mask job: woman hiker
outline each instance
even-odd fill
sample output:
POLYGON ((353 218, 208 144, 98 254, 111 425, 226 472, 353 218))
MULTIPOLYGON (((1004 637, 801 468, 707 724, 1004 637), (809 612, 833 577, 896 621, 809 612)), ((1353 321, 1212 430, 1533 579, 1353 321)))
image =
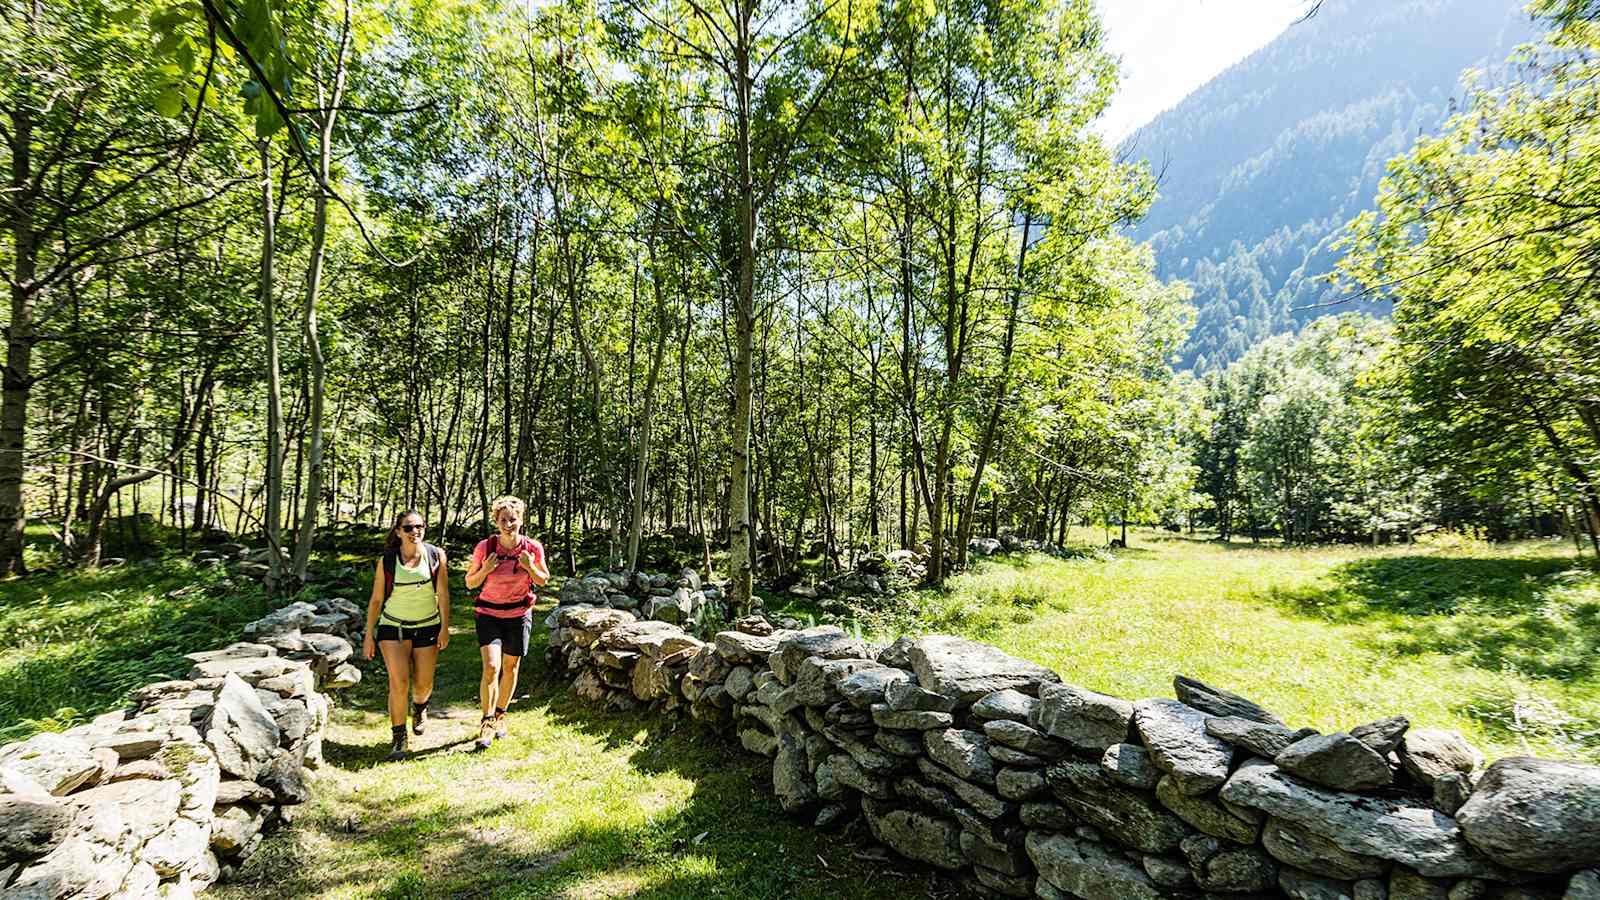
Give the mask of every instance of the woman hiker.
POLYGON ((521 534, 525 503, 515 496, 502 496, 491 503, 491 518, 499 533, 477 544, 465 579, 469 589, 481 588, 475 606, 476 628, 483 668, 479 691, 483 717, 476 746, 486 750, 496 738, 507 737, 505 714, 515 688, 521 658, 525 655, 532 629, 533 586, 547 584, 550 575, 541 543, 521 534))
POLYGON ((380 647, 388 674, 388 708, 393 737, 388 759, 402 759, 407 752, 406 711, 409 692, 414 733, 424 734, 438 656, 449 642, 449 594, 447 560, 443 549, 422 541, 426 526, 420 513, 410 509, 398 515, 387 537, 385 552, 376 564, 363 649, 365 658, 371 659, 380 647))

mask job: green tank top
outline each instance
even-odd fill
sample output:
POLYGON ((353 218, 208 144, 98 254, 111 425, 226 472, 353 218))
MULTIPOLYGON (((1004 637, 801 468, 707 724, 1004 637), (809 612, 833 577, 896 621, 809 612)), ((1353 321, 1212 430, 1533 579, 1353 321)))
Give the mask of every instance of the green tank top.
POLYGON ((428 552, 423 548, 415 567, 407 566, 402 559, 396 558, 393 589, 383 608, 382 619, 384 623, 415 628, 440 622, 438 601, 435 592, 428 552))

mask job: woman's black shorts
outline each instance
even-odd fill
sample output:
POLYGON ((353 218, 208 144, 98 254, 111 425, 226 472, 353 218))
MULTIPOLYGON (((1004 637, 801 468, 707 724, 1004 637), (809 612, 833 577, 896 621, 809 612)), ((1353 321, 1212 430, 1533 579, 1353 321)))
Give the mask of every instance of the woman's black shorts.
POLYGON ((476 613, 476 631, 480 647, 500 643, 502 655, 518 657, 525 657, 532 630, 532 616, 530 610, 519 617, 505 618, 476 613))
POLYGON ((375 640, 380 641, 411 641, 415 650, 438 645, 442 622, 436 622, 430 625, 411 628, 389 624, 379 624, 376 630, 375 640))

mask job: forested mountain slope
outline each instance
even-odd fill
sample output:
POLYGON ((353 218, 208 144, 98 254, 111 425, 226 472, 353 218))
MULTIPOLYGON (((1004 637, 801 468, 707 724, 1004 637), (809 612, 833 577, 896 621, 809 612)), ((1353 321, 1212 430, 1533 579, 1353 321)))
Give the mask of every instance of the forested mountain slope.
POLYGON ((1182 362, 1201 370, 1225 365, 1261 339, 1291 329, 1326 312, 1344 294, 1321 278, 1338 258, 1332 247, 1348 219, 1371 204, 1387 161, 1442 121, 1460 91, 1462 69, 1498 65, 1516 44, 1532 39, 1536 31, 1515 0, 1327 0, 1316 14, 1223 73, 1129 138, 1126 148, 1161 172, 1160 196, 1133 234, 1152 243, 1161 276, 1189 281, 1200 314, 1182 362))

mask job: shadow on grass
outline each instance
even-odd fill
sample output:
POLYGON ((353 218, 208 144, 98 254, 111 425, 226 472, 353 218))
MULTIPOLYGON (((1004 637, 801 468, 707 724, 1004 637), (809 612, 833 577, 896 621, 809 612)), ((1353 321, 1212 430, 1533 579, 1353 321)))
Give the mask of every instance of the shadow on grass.
MULTIPOLYGON (((373 770, 382 787, 318 797, 318 810, 268 840, 232 884, 221 886, 222 897, 249 898, 265 887, 283 895, 331 894, 378 897, 595 897, 698 898, 966 897, 954 881, 927 870, 855 858, 854 851, 872 840, 859 820, 843 834, 824 834, 783 813, 772 793, 770 764, 704 725, 677 716, 645 712, 607 712, 576 699, 561 676, 545 664, 545 635, 536 627, 513 714, 536 713, 551 726, 586 737, 606 755, 624 753, 628 769, 648 775, 670 775, 693 784, 688 798, 657 815, 595 822, 595 815, 546 837, 532 850, 514 822, 524 802, 546 789, 529 778, 517 778, 513 746, 462 755, 468 765, 509 766, 504 799, 464 796, 448 785, 440 789, 407 762, 385 764, 387 734, 382 732, 384 674, 380 665, 367 664, 364 683, 341 697, 341 715, 375 720, 370 743, 325 742, 327 765, 348 771, 373 770)), ((435 695, 456 717, 436 725, 472 738, 479 664, 470 629, 470 609, 457 610, 454 641, 442 656, 435 695)), ((608 786, 583 779, 566 787, 573 807, 607 808, 618 799, 600 793, 608 786)), ((573 768, 607 765, 598 753, 594 760, 572 759, 573 768)), ((426 754, 461 752, 437 747, 426 754)))
POLYGON ((1569 682, 1593 679, 1600 664, 1600 592, 1582 589, 1598 576, 1592 565, 1582 568, 1569 557, 1474 558, 1412 555, 1353 560, 1331 570, 1326 585, 1296 590, 1271 589, 1269 599, 1296 614, 1339 624, 1363 626, 1367 633, 1364 643, 1391 655, 1440 654, 1478 668, 1495 671, 1512 669, 1527 675, 1569 682))

